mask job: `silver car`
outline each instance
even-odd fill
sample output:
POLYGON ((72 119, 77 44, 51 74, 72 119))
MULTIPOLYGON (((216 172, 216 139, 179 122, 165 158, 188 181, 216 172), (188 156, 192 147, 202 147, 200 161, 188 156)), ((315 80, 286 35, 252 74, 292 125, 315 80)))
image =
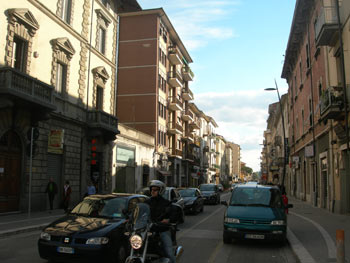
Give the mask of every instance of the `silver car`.
POLYGON ((166 189, 164 193, 162 195, 164 198, 181 207, 182 211, 182 217, 180 220, 181 223, 184 223, 185 218, 184 214, 184 210, 185 206, 184 200, 181 196, 178 191, 175 187, 166 187, 166 189))

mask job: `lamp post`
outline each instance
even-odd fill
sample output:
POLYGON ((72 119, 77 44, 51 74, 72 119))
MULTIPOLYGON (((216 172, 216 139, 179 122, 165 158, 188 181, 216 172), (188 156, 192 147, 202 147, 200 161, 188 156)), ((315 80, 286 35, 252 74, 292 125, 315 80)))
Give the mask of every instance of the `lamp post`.
POLYGON ((276 88, 266 88, 263 90, 270 91, 276 90, 277 92, 279 102, 281 113, 282 124, 283 136, 283 168, 282 181, 281 185, 284 186, 284 182, 286 171, 286 142, 285 127, 283 110, 280 96, 277 84, 275 79, 275 82, 276 88))

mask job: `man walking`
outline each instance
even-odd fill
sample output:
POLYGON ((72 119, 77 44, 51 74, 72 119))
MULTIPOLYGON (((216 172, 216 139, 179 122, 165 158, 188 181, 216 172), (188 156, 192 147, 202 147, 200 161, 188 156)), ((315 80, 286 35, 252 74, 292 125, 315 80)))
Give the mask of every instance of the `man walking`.
POLYGON ((68 180, 66 180, 65 183, 63 190, 63 208, 66 213, 68 210, 70 199, 70 197, 72 190, 71 188, 68 180))
POLYGON ((56 195, 58 190, 57 187, 56 183, 54 182, 52 177, 50 177, 49 181, 46 188, 45 193, 49 194, 48 195, 50 208, 50 213, 52 209, 53 211, 53 204, 55 196, 56 195))

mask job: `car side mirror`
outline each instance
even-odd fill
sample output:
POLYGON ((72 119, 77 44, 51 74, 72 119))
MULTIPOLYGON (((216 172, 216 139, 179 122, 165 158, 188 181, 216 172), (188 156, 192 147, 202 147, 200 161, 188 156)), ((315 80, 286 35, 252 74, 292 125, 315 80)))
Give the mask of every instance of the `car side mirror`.
POLYGON ((228 205, 227 201, 224 200, 220 202, 222 205, 228 206, 228 205))

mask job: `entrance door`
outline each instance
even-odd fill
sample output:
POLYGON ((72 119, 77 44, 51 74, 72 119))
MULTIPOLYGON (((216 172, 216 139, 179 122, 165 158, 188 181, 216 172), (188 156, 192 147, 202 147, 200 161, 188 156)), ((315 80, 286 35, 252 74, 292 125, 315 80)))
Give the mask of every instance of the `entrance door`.
POLYGON ((115 190, 120 193, 135 193, 135 167, 129 166, 118 166, 116 170, 116 183, 115 190))
POLYGON ((0 213, 3 212, 18 211, 19 209, 21 174, 21 162, 22 150, 21 143, 20 139, 16 133, 12 131, 7 131, 0 139, 0 213))
MULTIPOLYGON (((58 154, 47 154, 47 173, 48 177, 47 178, 47 183, 52 176, 54 182, 56 183, 58 190, 58 192, 56 196, 55 195, 54 204, 53 203, 54 209, 55 209, 59 208, 61 200, 62 200, 63 189, 62 182, 62 155, 58 154)), ((47 207, 49 205, 48 201, 47 203, 47 207)))

